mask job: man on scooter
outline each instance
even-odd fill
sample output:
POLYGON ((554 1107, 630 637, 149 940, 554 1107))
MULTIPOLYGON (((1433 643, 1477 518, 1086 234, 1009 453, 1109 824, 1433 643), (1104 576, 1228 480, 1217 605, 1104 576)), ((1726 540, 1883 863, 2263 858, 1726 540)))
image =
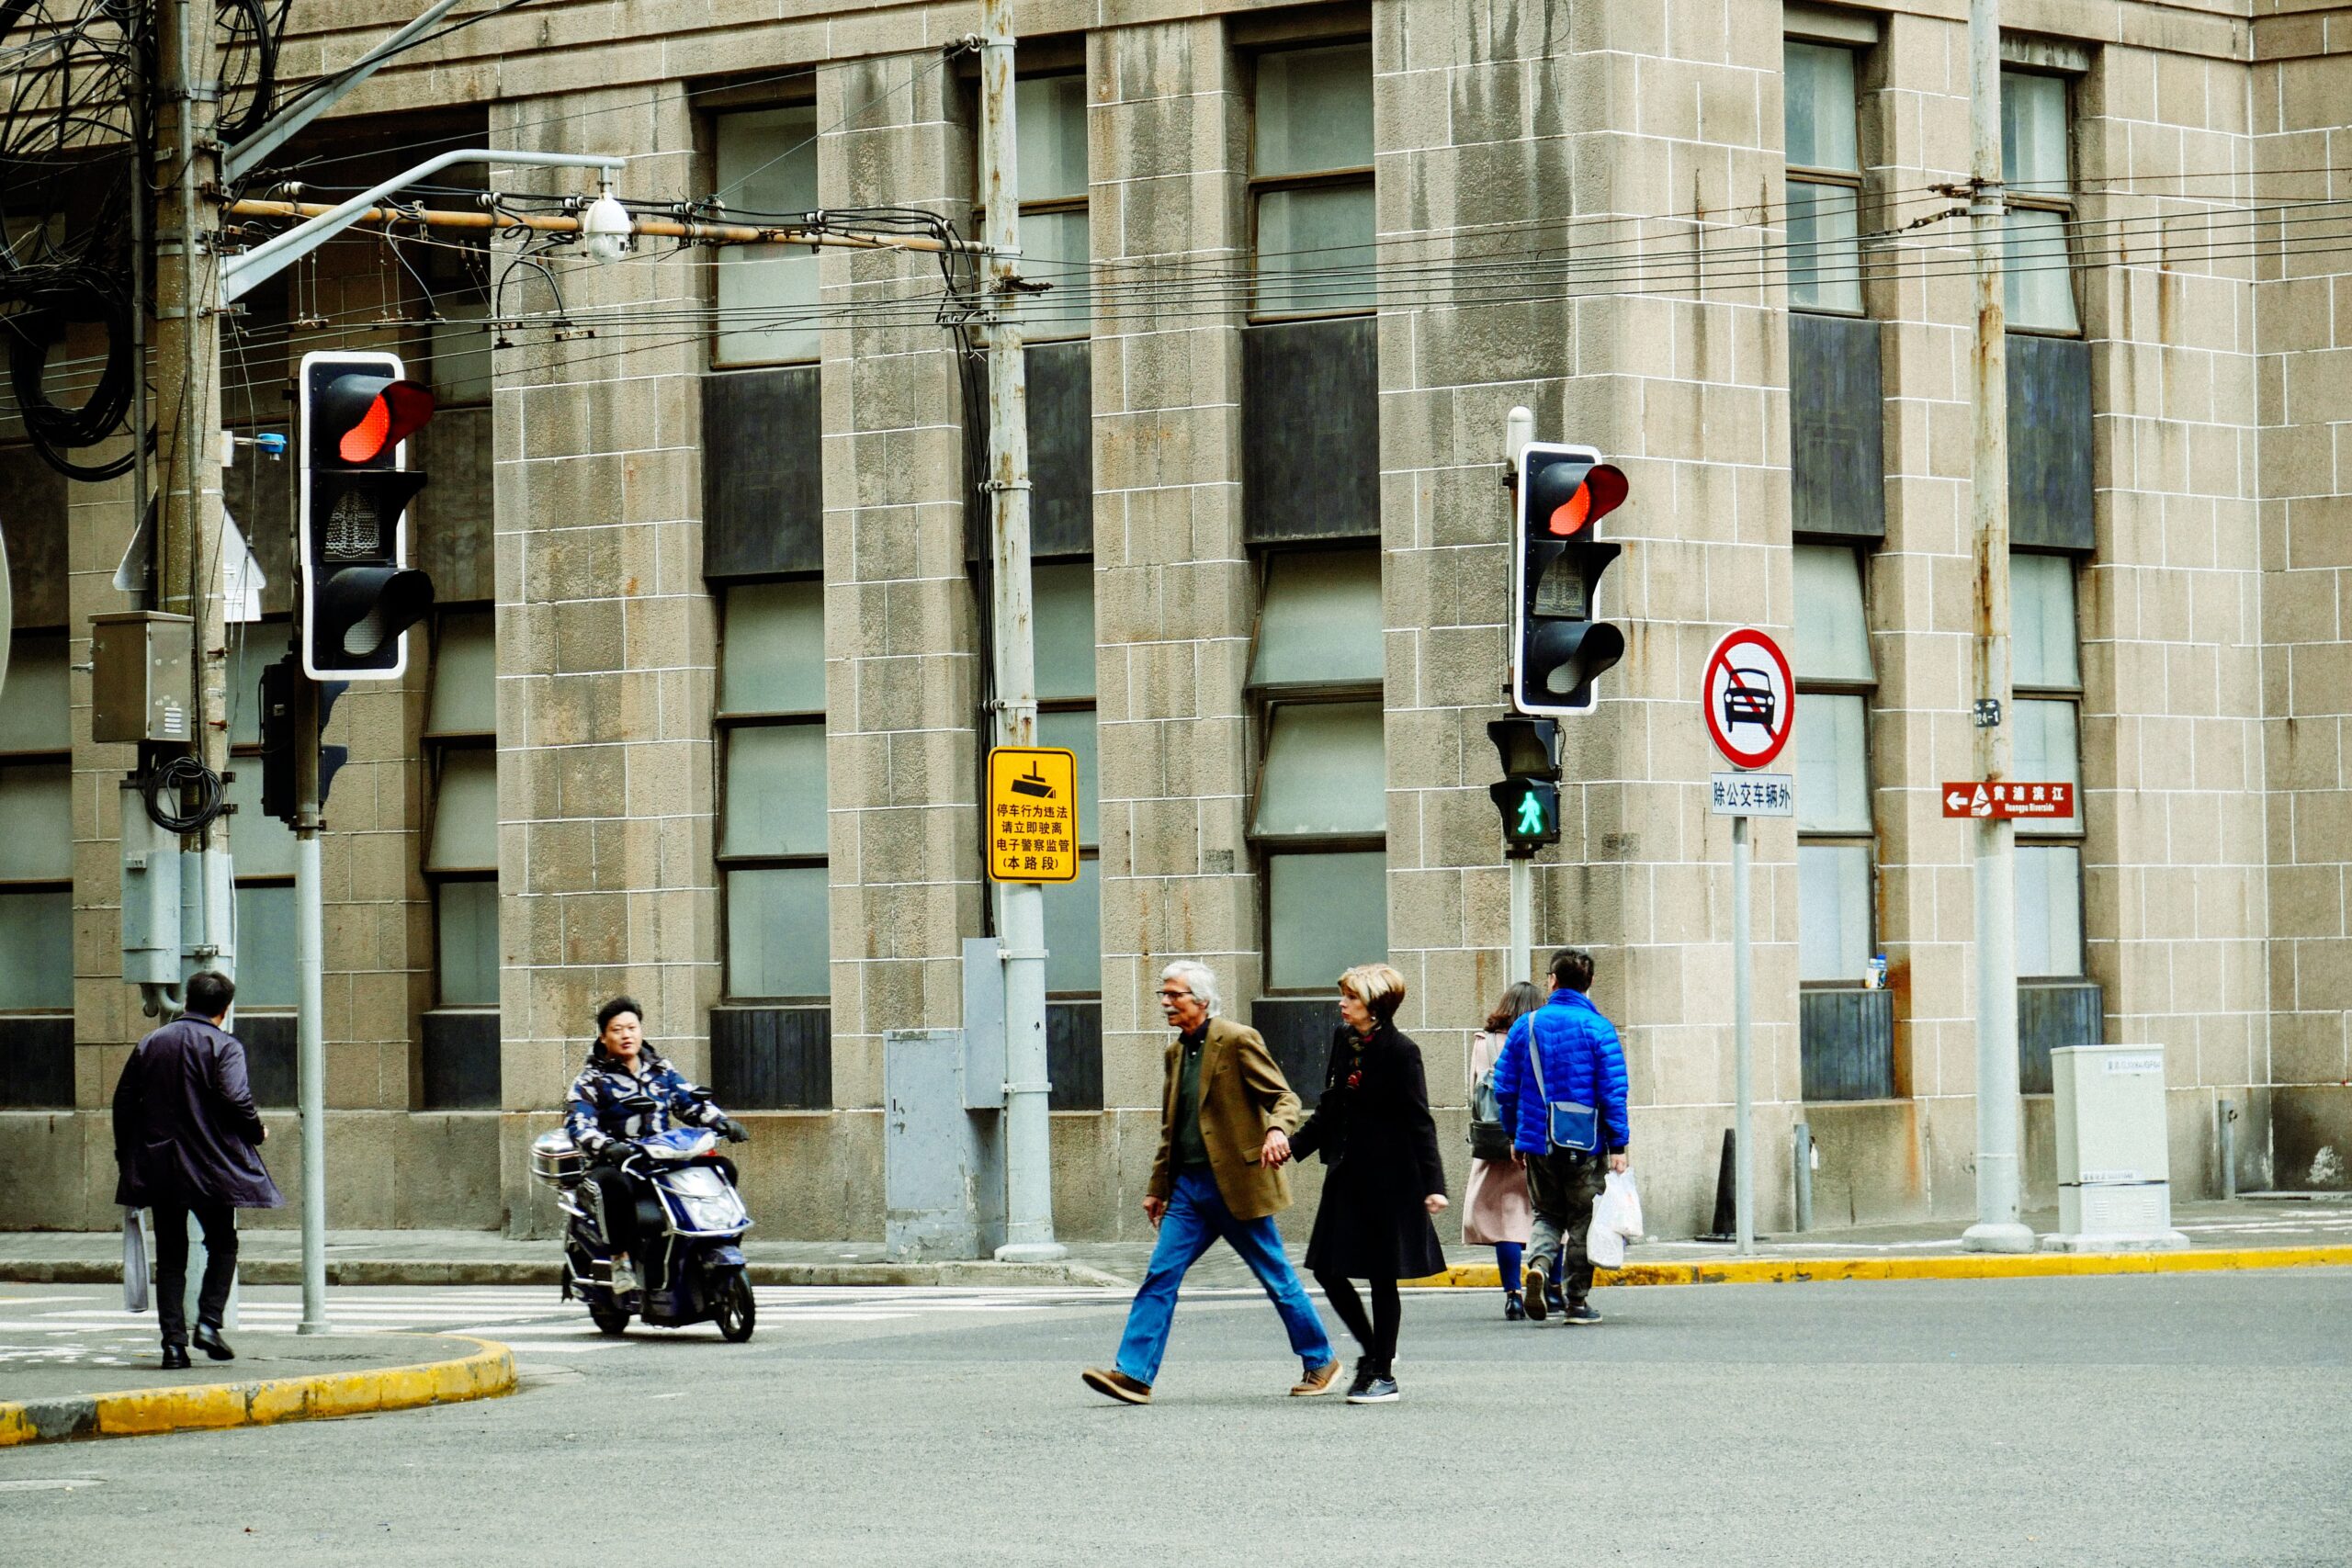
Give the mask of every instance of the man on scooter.
POLYGON ((639 1251, 638 1201, 641 1181, 620 1167, 640 1138, 669 1131, 676 1123, 710 1129, 732 1143, 744 1142, 749 1133, 713 1103, 707 1090, 688 1081, 644 1042, 639 1003, 625 994, 608 1000, 596 1011, 598 1032, 582 1070, 571 1088, 566 1122, 574 1145, 592 1164, 585 1179, 593 1193, 599 1224, 613 1251, 613 1286, 620 1294, 639 1288, 631 1258, 639 1251))

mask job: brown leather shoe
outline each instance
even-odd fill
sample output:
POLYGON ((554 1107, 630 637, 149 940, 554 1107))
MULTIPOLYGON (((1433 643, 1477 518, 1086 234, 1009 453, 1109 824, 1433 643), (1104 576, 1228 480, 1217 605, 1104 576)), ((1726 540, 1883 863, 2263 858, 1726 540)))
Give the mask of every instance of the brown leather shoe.
POLYGON ((1305 1373, 1300 1381, 1292 1386, 1289 1392, 1292 1397, 1312 1397, 1330 1392, 1335 1386, 1340 1362, 1335 1358, 1330 1361, 1314 1371, 1305 1373))
POLYGON ((1089 1387, 1114 1400, 1130 1404, 1147 1404, 1151 1402, 1151 1387, 1114 1370, 1108 1371, 1089 1368, 1082 1372, 1082 1380, 1089 1387))

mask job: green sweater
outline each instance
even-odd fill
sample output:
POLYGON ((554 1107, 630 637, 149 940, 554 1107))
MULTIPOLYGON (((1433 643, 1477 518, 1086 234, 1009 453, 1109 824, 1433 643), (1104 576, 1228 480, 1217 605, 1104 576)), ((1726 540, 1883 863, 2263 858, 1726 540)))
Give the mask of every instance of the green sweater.
POLYGON ((1201 1067, 1204 1052, 1205 1026, 1198 1033, 1182 1036, 1173 1134, 1171 1142, 1172 1161, 1177 1168, 1205 1167, 1211 1162, 1200 1128, 1201 1067))

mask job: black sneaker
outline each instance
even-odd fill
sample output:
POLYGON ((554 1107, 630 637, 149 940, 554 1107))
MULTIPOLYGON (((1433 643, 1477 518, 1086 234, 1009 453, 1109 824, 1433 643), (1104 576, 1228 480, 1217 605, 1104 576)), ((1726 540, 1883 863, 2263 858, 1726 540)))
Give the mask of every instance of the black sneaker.
POLYGON ((1349 1403, 1360 1403, 1362 1396, 1372 1385, 1378 1375, 1368 1360, 1358 1360, 1346 1394, 1349 1403))
POLYGON ((1528 1317, 1542 1322, 1549 1309, 1550 1282, 1544 1265, 1541 1261, 1533 1261, 1525 1266, 1522 1290, 1523 1304, 1528 1317))
POLYGON ((1568 1304, 1559 1286, 1555 1283, 1546 1290, 1544 1299, 1549 1311, 1555 1314, 1565 1315, 1567 1311, 1568 1304))
POLYGON ((1378 1374, 1351 1390, 1346 1402, 1351 1404, 1366 1404, 1394 1402, 1400 1397, 1398 1386, 1393 1377, 1385 1374, 1378 1374))
POLYGON ((1566 1303, 1563 1315, 1565 1324, 1568 1325, 1598 1325, 1603 1321, 1602 1316, 1587 1300, 1577 1300, 1566 1303))
POLYGON ((1506 1292, 1506 1302, 1503 1314, 1507 1322, 1521 1322, 1528 1316, 1521 1292, 1516 1291, 1506 1292))

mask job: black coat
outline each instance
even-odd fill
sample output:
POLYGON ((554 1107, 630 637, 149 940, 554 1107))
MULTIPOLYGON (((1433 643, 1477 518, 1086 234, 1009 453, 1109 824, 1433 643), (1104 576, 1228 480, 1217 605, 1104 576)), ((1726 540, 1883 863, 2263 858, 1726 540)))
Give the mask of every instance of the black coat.
POLYGON ((1421 1052, 1409 1037, 1385 1024, 1359 1047, 1353 1032, 1343 1026, 1335 1032, 1321 1099, 1309 1120, 1290 1140, 1294 1156, 1319 1155, 1329 1170, 1306 1258, 1308 1270, 1368 1280, 1420 1278, 1443 1271, 1446 1264, 1423 1200, 1446 1190, 1434 1124, 1429 1107, 1421 1052))
POLYGON ((113 1103, 113 1126, 119 1177, 116 1202, 124 1207, 187 1206, 198 1200, 243 1208, 279 1208, 284 1201, 255 1151, 264 1131, 250 1091, 243 1046, 235 1037, 201 1020, 185 1017, 149 1034, 134 1048, 119 1082, 113 1103))

